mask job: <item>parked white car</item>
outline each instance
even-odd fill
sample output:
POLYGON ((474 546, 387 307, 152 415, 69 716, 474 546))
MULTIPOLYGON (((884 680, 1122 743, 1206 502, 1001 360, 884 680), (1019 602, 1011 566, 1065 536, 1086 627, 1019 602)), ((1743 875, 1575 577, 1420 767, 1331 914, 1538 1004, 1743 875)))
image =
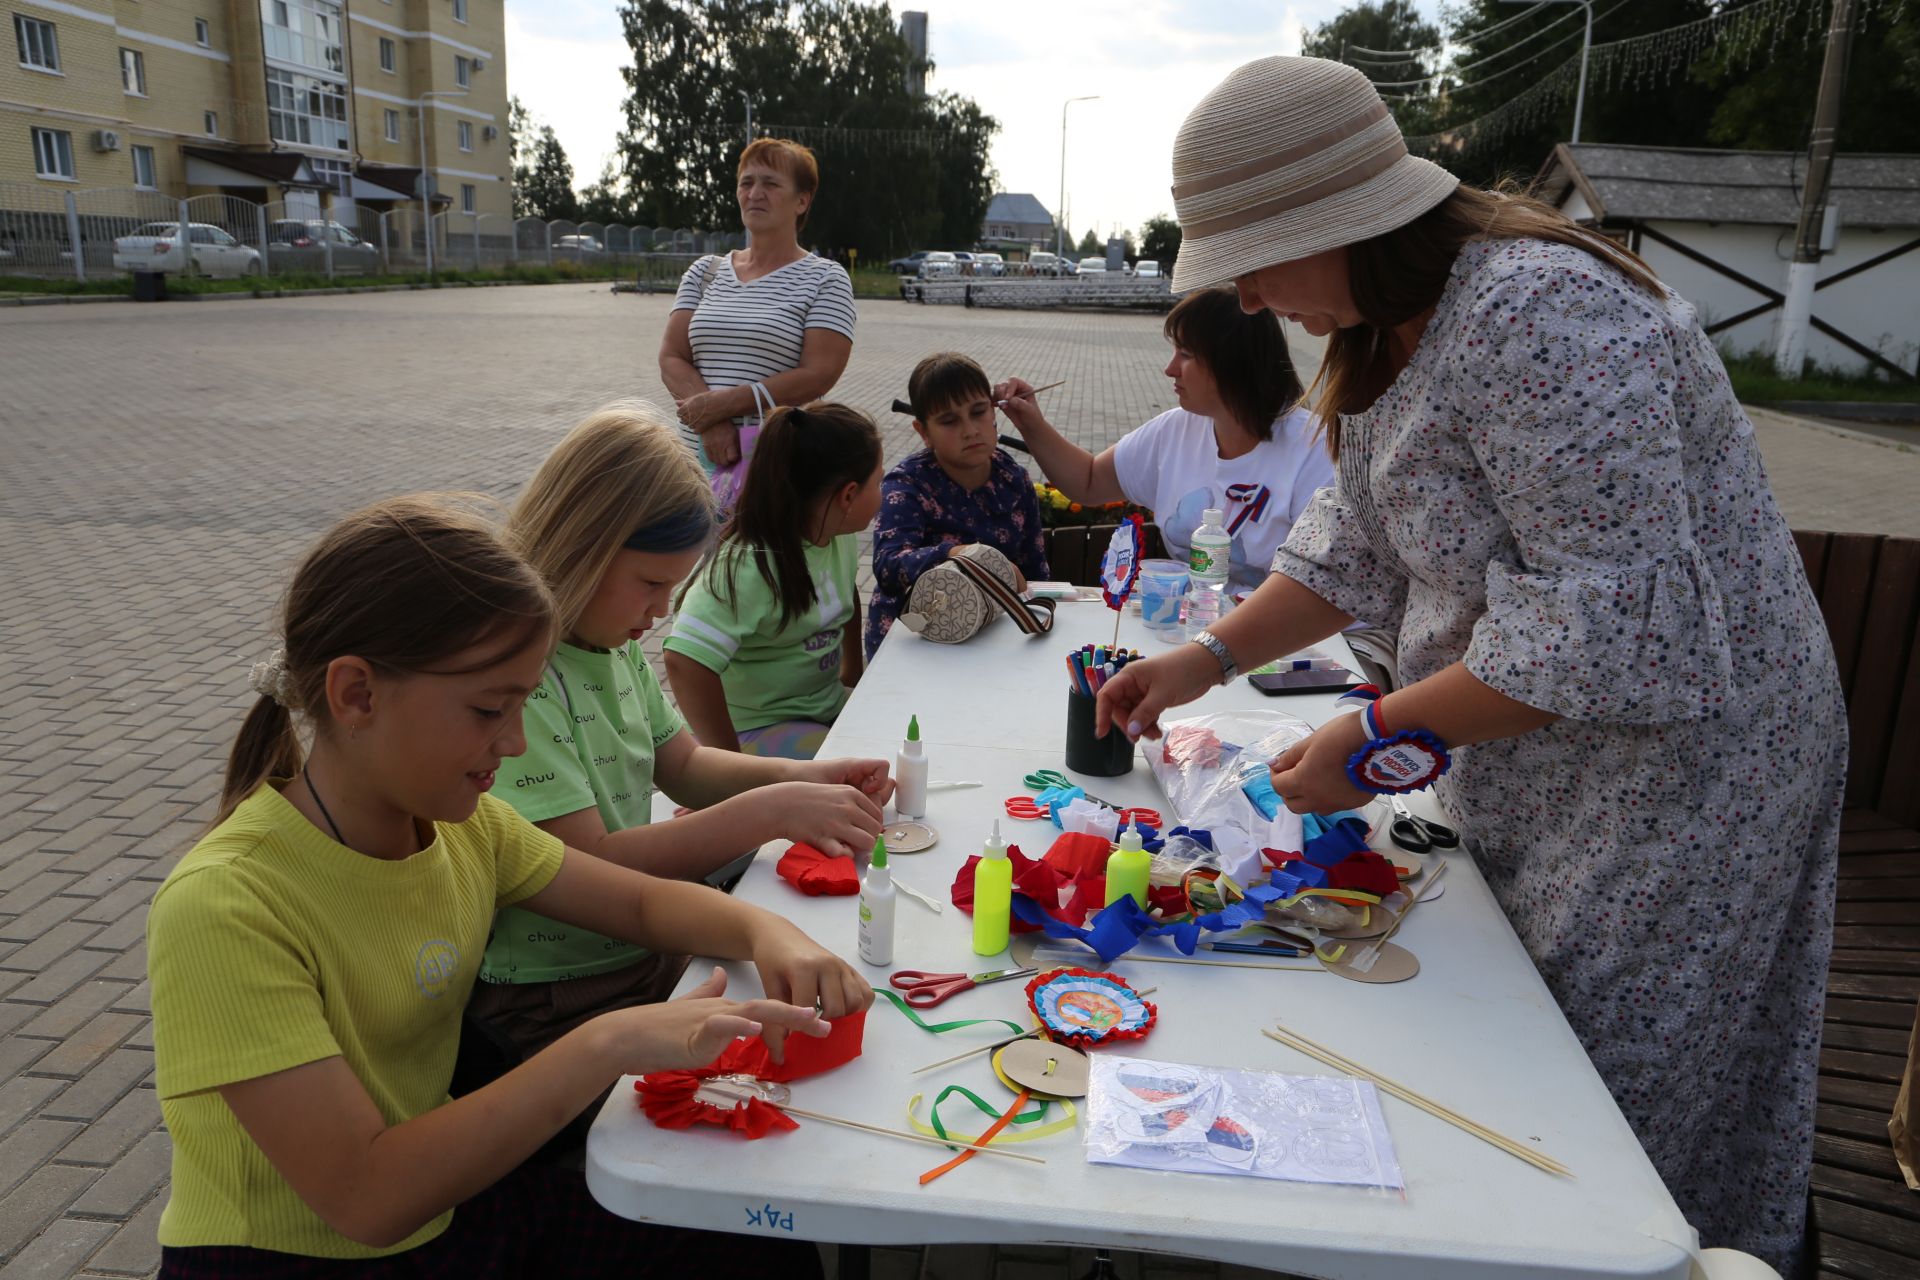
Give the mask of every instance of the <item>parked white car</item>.
POLYGON ((1106 274, 1108 269, 1105 257, 1088 256, 1079 260, 1076 270, 1076 275, 1106 274))
POLYGON ((556 240, 553 245, 555 252, 583 254, 604 252, 604 246, 601 241, 594 237, 586 235, 565 235, 556 240))
POLYGON ((1026 266, 1027 274, 1039 276, 1057 276, 1071 273, 1070 264, 1058 255, 1045 251, 1035 251, 1030 256, 1026 266))
POLYGON ((1134 270, 1135 277, 1143 279, 1157 279, 1162 278, 1161 266, 1157 261, 1141 260, 1136 263, 1134 270))
POLYGON ((1006 275, 1006 264, 1002 255, 995 253, 974 253, 974 274, 978 276, 1000 277, 1006 275))
MULTIPOLYGON (((146 224, 131 234, 114 240, 113 265, 123 271, 182 272, 187 268, 186 250, 177 221, 146 224)), ((214 224, 188 223, 194 270, 209 277, 236 277, 256 275, 262 270, 259 251, 242 243, 214 224)))
POLYGON ((954 253, 945 251, 934 251, 927 254, 920 266, 919 273, 923 279, 957 277, 960 273, 960 264, 954 253))

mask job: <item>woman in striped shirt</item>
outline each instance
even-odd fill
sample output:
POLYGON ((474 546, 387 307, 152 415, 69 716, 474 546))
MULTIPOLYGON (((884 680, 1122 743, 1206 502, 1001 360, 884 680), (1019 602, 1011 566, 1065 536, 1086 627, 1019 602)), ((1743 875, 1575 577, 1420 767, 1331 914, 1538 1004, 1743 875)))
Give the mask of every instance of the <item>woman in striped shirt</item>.
POLYGON ((658 356, 662 380, 676 401, 683 430, 709 472, 742 461, 741 427, 754 426, 777 405, 801 405, 825 396, 837 382, 850 356, 855 320, 851 283, 845 269, 802 248, 797 240, 818 187, 818 166, 810 149, 788 140, 761 138, 748 145, 739 158, 737 196, 751 246, 746 250, 701 258, 684 275, 658 356))

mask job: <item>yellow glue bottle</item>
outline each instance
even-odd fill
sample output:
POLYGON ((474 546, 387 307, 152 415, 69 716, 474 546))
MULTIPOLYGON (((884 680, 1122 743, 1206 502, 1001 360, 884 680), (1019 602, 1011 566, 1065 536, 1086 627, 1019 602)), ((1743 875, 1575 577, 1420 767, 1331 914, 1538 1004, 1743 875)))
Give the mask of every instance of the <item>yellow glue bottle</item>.
POLYGON ((1145 849, 1139 829, 1136 823, 1121 834, 1117 848, 1110 855, 1106 865, 1105 902, 1109 905, 1129 894, 1143 911, 1147 905, 1151 856, 1145 849))
POLYGON ((973 889, 972 943, 975 954, 989 956, 1003 953, 1009 945, 1010 925, 1011 865, 997 819, 974 870, 973 889))

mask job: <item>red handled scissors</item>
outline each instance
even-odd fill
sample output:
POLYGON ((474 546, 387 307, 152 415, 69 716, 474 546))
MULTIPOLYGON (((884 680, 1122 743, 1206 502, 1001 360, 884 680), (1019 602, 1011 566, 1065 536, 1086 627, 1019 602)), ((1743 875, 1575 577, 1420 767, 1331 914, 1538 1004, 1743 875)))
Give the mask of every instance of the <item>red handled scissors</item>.
POLYGON ((1006 969, 975 974, 953 973, 932 973, 914 970, 899 971, 891 976, 890 985, 905 992, 904 1001, 916 1009, 930 1008, 971 987, 1036 974, 1038 969, 1030 968, 1006 969))
POLYGON ((1017 796, 1005 799, 1005 809, 1008 815, 1014 818, 1024 820, 1041 820, 1050 817, 1048 810, 1039 806, 1032 796, 1017 796))

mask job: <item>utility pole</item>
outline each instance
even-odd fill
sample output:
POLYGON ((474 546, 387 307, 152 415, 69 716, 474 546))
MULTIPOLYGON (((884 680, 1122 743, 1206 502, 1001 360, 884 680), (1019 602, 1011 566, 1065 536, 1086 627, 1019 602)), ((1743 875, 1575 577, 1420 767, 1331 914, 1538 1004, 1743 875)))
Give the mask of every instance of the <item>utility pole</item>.
POLYGON ((1834 0, 1828 40, 1810 144, 1809 163, 1792 262, 1778 327, 1774 362, 1777 373, 1792 380, 1802 377, 1818 266, 1823 253, 1822 238, 1831 172, 1854 25, 1854 0, 1834 0))
POLYGON ((1060 176, 1060 192, 1059 203, 1056 210, 1056 256, 1064 256, 1063 242, 1065 225, 1066 179, 1067 109, 1073 102, 1099 99, 1100 95, 1087 95, 1064 100, 1062 110, 1062 130, 1060 176))

